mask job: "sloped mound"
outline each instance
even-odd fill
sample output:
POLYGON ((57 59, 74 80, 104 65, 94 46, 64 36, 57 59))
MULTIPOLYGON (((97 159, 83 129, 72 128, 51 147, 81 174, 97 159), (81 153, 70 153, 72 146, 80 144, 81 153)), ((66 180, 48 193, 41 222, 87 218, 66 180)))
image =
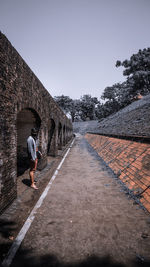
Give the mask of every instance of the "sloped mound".
POLYGON ((145 96, 141 99, 134 102, 118 112, 106 118, 99 123, 99 128, 98 132, 102 134, 106 134, 125 135, 148 136, 150 136, 150 94, 146 96, 145 96))

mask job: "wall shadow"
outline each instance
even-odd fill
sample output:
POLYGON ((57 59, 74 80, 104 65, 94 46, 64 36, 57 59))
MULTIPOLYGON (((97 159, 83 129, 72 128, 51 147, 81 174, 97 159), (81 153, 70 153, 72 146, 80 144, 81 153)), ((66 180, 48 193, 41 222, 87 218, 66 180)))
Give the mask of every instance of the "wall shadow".
POLYGON ((23 175, 25 172, 29 167, 29 161, 28 157, 20 158, 17 156, 17 177, 23 175))
MULTIPOLYGON (((12 243, 12 242, 9 238, 13 236, 13 232, 17 229, 16 223, 12 221, 8 221, 3 219, 0 219, 0 263, 6 255, 12 243)), ((1 262, 0 265, 1 267, 1 262)))
POLYGON ((122 263, 115 263, 109 255, 105 257, 101 257, 101 258, 95 255, 88 256, 88 257, 81 261, 75 262, 62 262, 54 255, 49 255, 47 254, 43 256, 33 257, 34 256, 29 256, 31 251, 27 250, 21 250, 21 248, 17 254, 17 256, 11 265, 11 267, 21 267, 19 266, 26 267, 144 267, 148 267, 150 266, 150 262, 146 261, 145 262, 141 261, 141 263, 138 259, 132 260, 131 264, 125 265, 122 263))

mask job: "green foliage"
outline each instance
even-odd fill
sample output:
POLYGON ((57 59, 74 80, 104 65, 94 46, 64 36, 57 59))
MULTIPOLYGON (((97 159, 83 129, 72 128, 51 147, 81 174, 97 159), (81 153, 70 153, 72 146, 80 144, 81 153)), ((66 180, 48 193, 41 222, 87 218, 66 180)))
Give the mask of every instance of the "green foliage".
POLYGON ((85 95, 81 97, 80 102, 80 104, 81 118, 84 122, 86 119, 93 120, 96 118, 95 109, 96 104, 98 104, 98 99, 95 97, 91 97, 91 95, 85 95))
POLYGON ((72 119, 73 122, 74 120, 74 119, 76 112, 76 101, 72 100, 69 96, 60 95, 62 96, 55 96, 54 99, 60 107, 65 113, 70 115, 72 119))
POLYGON ((122 83, 117 83, 111 86, 105 88, 101 98, 106 101, 105 103, 98 106, 97 115, 100 119, 101 118, 105 117, 115 112, 131 103, 136 100, 137 100, 139 95, 144 95, 150 92, 150 48, 146 48, 148 49, 139 50, 137 54, 133 54, 130 58, 129 60, 125 60, 122 62, 118 60, 116 63, 116 67, 118 67, 122 66, 125 68, 122 75, 127 76, 127 77, 126 81, 122 83))
POLYGON ((89 95, 85 95, 80 98, 80 100, 72 100, 70 97, 62 95, 60 96, 55 96, 54 99, 66 114, 69 113, 72 119, 72 121, 77 120, 88 120, 86 119, 92 120, 96 118, 96 106, 99 102, 97 98, 96 97, 92 97, 89 95))
POLYGON ((129 93, 131 94, 131 97, 135 97, 138 93, 140 93, 144 95, 150 92, 150 48, 145 49, 141 50, 139 50, 137 54, 133 54, 130 58, 129 60, 124 60, 123 62, 119 61, 116 62, 116 67, 118 67, 122 66, 126 69, 123 71, 123 75, 127 76, 127 79, 128 87, 130 87, 129 93))
POLYGON ((55 96, 54 99, 61 108, 63 111, 67 113, 70 109, 70 107, 72 103, 72 99, 68 96, 60 95, 62 96, 55 96))

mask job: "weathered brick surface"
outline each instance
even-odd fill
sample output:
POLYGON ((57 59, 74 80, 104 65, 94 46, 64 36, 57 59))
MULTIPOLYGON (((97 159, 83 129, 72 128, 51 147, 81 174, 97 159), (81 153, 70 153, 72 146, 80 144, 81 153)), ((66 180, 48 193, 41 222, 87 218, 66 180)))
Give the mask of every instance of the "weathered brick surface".
POLYGON ((17 193, 16 189, 17 165, 17 151, 24 161, 24 154, 26 145, 26 141, 24 141, 30 133, 32 127, 38 126, 39 130, 39 147, 43 154, 43 159, 40 168, 42 168, 46 165, 47 159, 47 153, 53 153, 53 155, 57 155, 58 147, 62 139, 64 144, 68 142, 72 135, 72 122, 67 118, 63 112, 55 102, 51 96, 18 53, 12 46, 6 37, 0 32, 0 212, 15 198, 17 193), (58 137, 58 125, 61 125, 61 132, 58 137), (52 120, 54 125, 53 136, 49 136, 52 132, 52 120), (48 145, 51 141, 50 151, 48 151, 48 145))
POLYGON ((150 183, 150 144, 143 143, 127 140, 115 138, 94 134, 86 134, 85 136, 88 141, 92 147, 96 150, 99 155, 108 165, 114 172, 126 185, 129 189, 133 191, 133 194, 141 194, 140 200, 146 209, 150 212, 150 187, 149 189, 150 183))

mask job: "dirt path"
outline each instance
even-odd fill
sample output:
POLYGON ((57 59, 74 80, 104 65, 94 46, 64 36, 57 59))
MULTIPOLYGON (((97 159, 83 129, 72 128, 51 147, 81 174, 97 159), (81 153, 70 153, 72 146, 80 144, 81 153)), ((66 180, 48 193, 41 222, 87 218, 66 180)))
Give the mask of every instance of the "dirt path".
POLYGON ((126 194, 123 187, 88 144, 83 137, 78 135, 76 139, 75 143, 64 162, 47 196, 39 210, 13 262, 12 266, 105 266, 115 266, 116 262, 120 266, 132 266, 131 262, 135 261, 143 263, 148 260, 150 248, 150 216, 126 194))

